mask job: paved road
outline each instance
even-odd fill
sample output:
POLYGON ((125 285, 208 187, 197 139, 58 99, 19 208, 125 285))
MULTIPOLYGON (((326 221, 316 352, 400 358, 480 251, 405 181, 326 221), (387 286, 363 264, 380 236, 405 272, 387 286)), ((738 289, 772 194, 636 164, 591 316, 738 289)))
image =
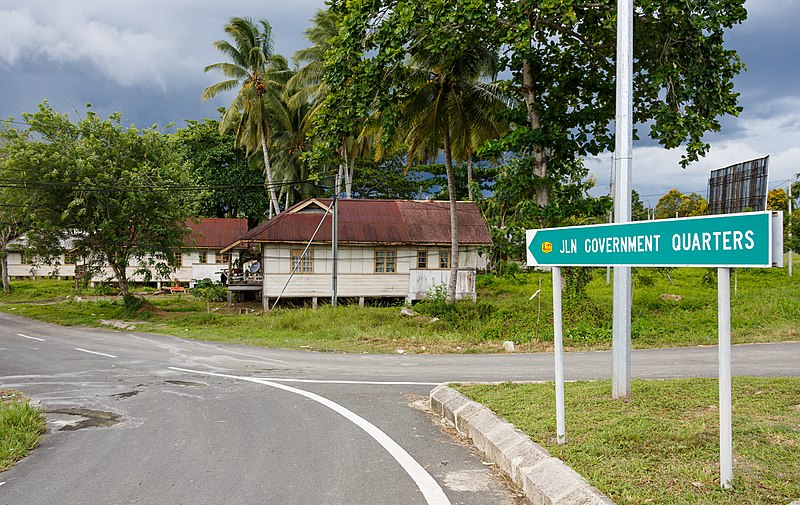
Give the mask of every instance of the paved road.
MULTIPOLYGON (((341 355, 253 348, 134 333, 64 328, 0 314, 0 386, 19 388, 41 402, 48 412, 50 431, 41 447, 16 467, 0 475, 0 504, 259 504, 415 504, 514 504, 517 497, 468 447, 443 430, 419 405, 434 384, 447 381, 550 380, 553 374, 551 354, 424 356, 341 355)), ((636 351, 632 359, 634 377, 715 376, 717 350, 711 346, 685 349, 636 351)), ((800 343, 734 346, 733 369, 735 374, 800 376, 800 343)), ((567 379, 591 379, 609 377, 611 360, 609 352, 567 353, 565 366, 567 379)))

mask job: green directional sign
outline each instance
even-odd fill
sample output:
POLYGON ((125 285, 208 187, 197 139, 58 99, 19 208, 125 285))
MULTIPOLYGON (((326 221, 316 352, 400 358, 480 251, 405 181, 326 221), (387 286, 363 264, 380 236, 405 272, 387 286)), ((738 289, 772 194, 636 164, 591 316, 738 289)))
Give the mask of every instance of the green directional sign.
POLYGON ((782 222, 771 211, 748 213, 572 227, 526 230, 527 258, 529 266, 697 266, 720 267, 770 267, 782 261, 782 222), (781 245, 777 248, 773 242, 774 237, 781 245))

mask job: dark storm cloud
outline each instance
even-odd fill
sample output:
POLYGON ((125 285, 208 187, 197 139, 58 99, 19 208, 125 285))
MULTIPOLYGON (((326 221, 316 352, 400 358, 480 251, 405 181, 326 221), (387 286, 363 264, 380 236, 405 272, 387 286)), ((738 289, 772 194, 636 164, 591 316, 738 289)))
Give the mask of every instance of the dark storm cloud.
POLYGON ((4 85, 0 97, 0 117, 19 116, 22 111, 33 111, 44 98, 62 112, 72 111, 73 106, 81 110, 86 102, 92 103, 96 111, 104 116, 118 110, 138 126, 176 122, 181 125, 184 120, 218 116, 216 109, 230 101, 230 96, 222 96, 206 104, 200 103, 200 94, 207 85, 222 79, 221 75, 205 74, 202 69, 208 64, 225 60, 224 56, 213 49, 212 42, 225 37, 222 27, 233 16, 268 19, 273 26, 276 51, 290 58, 295 51, 306 46, 303 32, 316 10, 324 6, 323 0, 295 0, 291 2, 234 0, 223 3, 146 0, 125 5, 98 0, 74 0, 57 3, 34 0, 5 0, 0 10, 0 38, 0 81, 4 85))
MULTIPOLYGON (((83 111, 84 103, 90 102, 102 117, 118 110, 139 127, 176 122, 180 127, 185 119, 217 118, 217 107, 229 104, 230 96, 222 96, 204 105, 199 98, 205 86, 222 79, 218 74, 203 74, 202 67, 225 59, 211 47, 214 40, 224 38, 223 26, 231 16, 267 18, 273 26, 277 51, 288 57, 308 44, 302 34, 317 9, 324 7, 324 0, 229 0, 223 3, 197 0, 138 0, 134 2, 114 2, 106 0, 2 0, 0 14, 0 119, 32 110, 46 97, 59 112, 83 111)), ((800 0, 747 0, 749 19, 726 34, 726 46, 737 50, 749 69, 735 80, 744 110, 739 118, 722 117, 722 131, 705 137, 712 146, 709 156, 685 170, 679 168, 680 150, 667 151, 647 139, 647 127, 640 130, 642 140, 634 145, 634 187, 641 187, 641 194, 663 193, 675 186, 687 192, 705 188, 709 170, 770 153, 771 178, 780 180, 800 171, 800 152, 796 134, 800 120, 800 65, 796 63, 800 32, 795 25, 800 18, 800 0)), ((608 183, 609 153, 588 162, 601 187, 608 183)))

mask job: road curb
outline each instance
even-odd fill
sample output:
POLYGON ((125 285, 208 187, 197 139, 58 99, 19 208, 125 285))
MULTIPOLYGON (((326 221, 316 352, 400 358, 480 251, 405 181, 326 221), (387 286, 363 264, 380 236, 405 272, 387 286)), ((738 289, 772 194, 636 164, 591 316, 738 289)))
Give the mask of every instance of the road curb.
POLYGON ((486 407, 473 401, 446 385, 440 385, 431 391, 430 399, 433 412, 448 420, 459 433, 471 439, 475 446, 511 478, 523 491, 533 505, 613 505, 612 501, 585 481, 581 476, 558 459, 550 456, 548 451, 533 441, 510 423, 499 417, 486 407))

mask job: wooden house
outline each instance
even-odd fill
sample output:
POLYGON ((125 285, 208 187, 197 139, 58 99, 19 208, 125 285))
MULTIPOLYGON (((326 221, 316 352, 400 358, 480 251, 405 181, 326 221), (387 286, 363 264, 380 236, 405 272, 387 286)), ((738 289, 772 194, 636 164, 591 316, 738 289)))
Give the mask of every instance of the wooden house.
MULTIPOLYGON (((365 299, 384 298, 404 298, 408 303, 421 299, 438 286, 446 286, 450 276, 450 211, 448 202, 434 201, 344 199, 338 201, 337 297, 356 299, 363 305, 365 299)), ((310 299, 314 305, 321 298, 330 298, 332 293, 333 272, 331 199, 309 199, 299 203, 250 231, 221 251, 226 254, 236 250, 254 250, 260 245, 260 264, 243 265, 241 274, 230 277, 229 291, 259 291, 265 308, 269 308, 269 300, 279 298, 310 299)), ((481 249, 493 244, 476 203, 458 202, 459 264, 456 295, 458 299, 476 299, 476 271, 482 264, 481 249)))

